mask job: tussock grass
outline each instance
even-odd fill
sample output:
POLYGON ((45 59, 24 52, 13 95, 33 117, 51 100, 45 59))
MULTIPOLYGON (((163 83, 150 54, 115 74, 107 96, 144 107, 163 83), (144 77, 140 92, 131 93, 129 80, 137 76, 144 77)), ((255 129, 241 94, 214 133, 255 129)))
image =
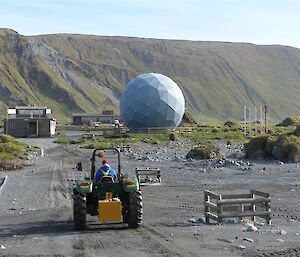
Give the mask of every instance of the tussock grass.
POLYGON ((237 122, 232 120, 229 120, 225 122, 224 125, 224 126, 233 127, 231 126, 236 126, 239 124, 237 122))
POLYGON ((186 156, 186 158, 201 159, 207 159, 222 158, 223 156, 216 147, 216 146, 211 143, 205 143, 207 144, 203 144, 191 149, 189 153, 186 156))
POLYGON ((278 126, 286 126, 284 127, 291 126, 296 126, 300 125, 300 116, 292 116, 288 117, 282 121, 282 122, 277 125, 278 126))
POLYGON ((35 151, 39 148, 26 145, 18 141, 13 137, 8 135, 2 135, 0 138, 0 160, 4 160, 23 159, 27 159, 28 156, 28 152, 35 151))
POLYGON ((269 158, 274 158, 282 161, 295 162, 300 162, 300 138, 294 135, 288 134, 283 134, 278 137, 264 136, 253 138, 245 145, 245 157, 248 158, 260 159, 269 158))

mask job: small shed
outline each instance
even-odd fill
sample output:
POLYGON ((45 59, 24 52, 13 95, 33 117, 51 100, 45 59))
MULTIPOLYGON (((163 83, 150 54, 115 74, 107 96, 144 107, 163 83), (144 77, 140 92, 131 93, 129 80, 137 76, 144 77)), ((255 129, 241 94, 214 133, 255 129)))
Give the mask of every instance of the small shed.
POLYGON ((55 134, 56 126, 56 120, 52 116, 52 110, 46 107, 26 106, 18 106, 13 109, 7 109, 7 116, 4 120, 4 133, 16 137, 50 137, 55 134))

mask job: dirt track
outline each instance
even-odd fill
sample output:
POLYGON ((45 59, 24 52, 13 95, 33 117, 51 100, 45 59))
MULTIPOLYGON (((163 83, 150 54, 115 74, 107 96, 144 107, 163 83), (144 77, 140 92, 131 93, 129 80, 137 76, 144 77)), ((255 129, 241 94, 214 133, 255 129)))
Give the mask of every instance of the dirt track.
MULTIPOLYGON (((300 256, 300 215, 300 203, 299 198, 300 186, 299 169, 296 164, 279 165, 275 162, 266 163, 256 163, 251 170, 243 171, 235 167, 231 167, 220 169, 202 162, 170 161, 175 150, 177 155, 184 154, 186 150, 178 150, 171 146, 166 147, 169 159, 155 161, 140 161, 124 157, 124 170, 133 170, 133 167, 144 165, 161 166, 163 185, 143 187, 144 217, 143 227, 136 230, 130 230, 124 225, 99 225, 96 219, 90 219, 88 229, 83 232, 74 232, 72 222, 72 206, 71 193, 74 179, 83 176, 73 169, 77 162, 87 157, 89 151, 79 152, 71 148, 58 147, 48 141, 40 144, 45 148, 46 156, 37 160, 34 166, 19 171, 1 172, 0 177, 9 176, 0 194, 0 244, 7 249, 0 249, 0 256, 300 256), (203 189, 209 189, 222 193, 247 191, 251 188, 269 192, 272 198, 273 226, 258 226, 258 232, 245 232, 243 224, 206 225, 201 222, 190 222, 203 216, 203 189), (245 242, 243 238, 251 238, 255 242, 245 242), (204 167, 208 172, 198 172, 204 167), (281 230, 287 231, 284 235, 279 234, 281 230), (242 244, 246 249, 239 249, 242 244)), ((142 152, 150 152, 158 150, 153 146, 149 148, 144 145, 142 152)), ((135 151, 141 153, 138 147, 135 151)))

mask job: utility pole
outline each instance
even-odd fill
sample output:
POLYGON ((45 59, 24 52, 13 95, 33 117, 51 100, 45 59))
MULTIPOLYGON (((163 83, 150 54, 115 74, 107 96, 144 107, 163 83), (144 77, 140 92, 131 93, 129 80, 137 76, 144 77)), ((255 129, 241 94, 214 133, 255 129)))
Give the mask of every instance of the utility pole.
POLYGON ((244 133, 246 137, 247 131, 247 108, 248 107, 244 106, 243 114, 244 118, 244 133))
POLYGON ((254 106, 254 130, 256 133, 257 129, 257 108, 258 107, 254 106))
POLYGON ((259 107, 259 119, 260 127, 264 126, 263 125, 263 112, 261 104, 259 107))

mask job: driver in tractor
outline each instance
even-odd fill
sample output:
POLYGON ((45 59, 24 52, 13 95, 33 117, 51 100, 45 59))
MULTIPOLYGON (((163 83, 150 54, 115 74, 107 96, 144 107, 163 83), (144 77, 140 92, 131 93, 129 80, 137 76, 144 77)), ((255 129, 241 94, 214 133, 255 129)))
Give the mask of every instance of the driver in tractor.
POLYGON ((104 159, 102 162, 103 165, 96 171, 95 177, 95 181, 99 182, 103 176, 111 176, 115 182, 116 180, 117 182, 118 178, 117 175, 114 169, 110 167, 109 162, 108 160, 104 159))

